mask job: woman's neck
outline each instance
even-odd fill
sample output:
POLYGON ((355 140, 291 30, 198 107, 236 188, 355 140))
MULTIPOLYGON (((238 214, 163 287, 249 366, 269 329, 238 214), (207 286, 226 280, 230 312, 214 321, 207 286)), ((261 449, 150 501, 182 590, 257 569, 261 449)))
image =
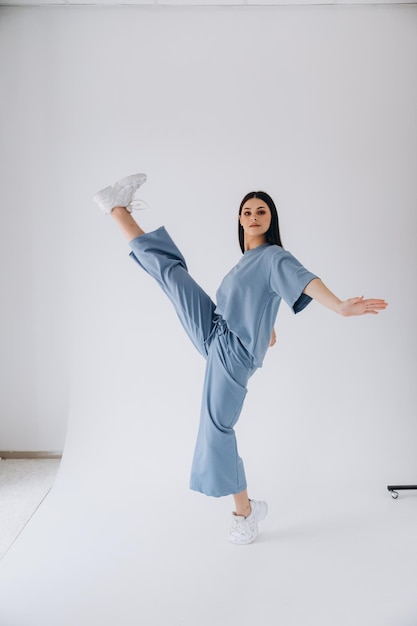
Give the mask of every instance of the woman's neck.
POLYGON ((244 241, 244 245, 245 251, 251 250, 256 248, 257 247, 266 243, 266 238, 264 235, 258 236, 248 237, 245 233, 244 241))

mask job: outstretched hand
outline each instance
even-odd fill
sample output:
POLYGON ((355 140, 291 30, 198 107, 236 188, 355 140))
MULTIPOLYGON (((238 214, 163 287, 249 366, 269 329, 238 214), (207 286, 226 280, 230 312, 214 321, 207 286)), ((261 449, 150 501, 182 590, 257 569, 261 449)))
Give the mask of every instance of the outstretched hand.
POLYGON ((341 302, 338 307, 338 312, 343 316, 357 316, 367 314, 371 314, 375 315, 386 308, 388 304, 384 299, 366 299, 362 296, 360 297, 352 298, 341 302))

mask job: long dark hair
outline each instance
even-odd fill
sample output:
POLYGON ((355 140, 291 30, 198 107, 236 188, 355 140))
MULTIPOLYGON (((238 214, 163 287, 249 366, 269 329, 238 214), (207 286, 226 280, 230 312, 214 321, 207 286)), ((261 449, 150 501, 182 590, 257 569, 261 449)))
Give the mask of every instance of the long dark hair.
MULTIPOLYGON (((249 199, 258 198, 264 202, 269 207, 271 214, 271 223, 269 228, 265 235, 267 242, 273 244, 283 247, 282 245, 279 227, 278 213, 274 202, 270 196, 266 192, 261 191, 249 192, 243 199, 240 205, 239 212, 240 217, 244 205, 249 199)), ((243 253, 245 252, 244 241, 244 231, 239 219, 238 226, 238 234, 240 247, 243 253)))

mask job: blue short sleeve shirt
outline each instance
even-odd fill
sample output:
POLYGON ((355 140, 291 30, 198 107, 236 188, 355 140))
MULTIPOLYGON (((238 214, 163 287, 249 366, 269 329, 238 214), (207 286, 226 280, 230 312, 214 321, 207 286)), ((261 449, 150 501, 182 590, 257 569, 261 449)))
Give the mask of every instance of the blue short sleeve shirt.
POLYGON ((245 252, 238 264, 225 276, 216 294, 217 307, 215 312, 223 317, 231 331, 237 335, 242 343, 253 357, 255 366, 260 368, 268 348, 272 331, 281 301, 285 300, 296 314, 305 308, 312 299, 302 292, 309 282, 318 277, 306 269, 291 253, 276 245, 267 243, 245 252))

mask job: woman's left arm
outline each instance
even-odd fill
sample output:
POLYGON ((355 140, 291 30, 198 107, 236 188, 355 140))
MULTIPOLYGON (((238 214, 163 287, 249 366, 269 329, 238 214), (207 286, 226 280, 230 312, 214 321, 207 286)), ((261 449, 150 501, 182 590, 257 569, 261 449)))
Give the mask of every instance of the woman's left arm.
POLYGON ((378 314, 378 312, 385 309, 389 304, 383 299, 366 299, 362 296, 348 299, 343 301, 333 294, 319 278, 315 278, 307 285, 303 292, 324 306, 343 316, 356 316, 366 314, 378 314))

